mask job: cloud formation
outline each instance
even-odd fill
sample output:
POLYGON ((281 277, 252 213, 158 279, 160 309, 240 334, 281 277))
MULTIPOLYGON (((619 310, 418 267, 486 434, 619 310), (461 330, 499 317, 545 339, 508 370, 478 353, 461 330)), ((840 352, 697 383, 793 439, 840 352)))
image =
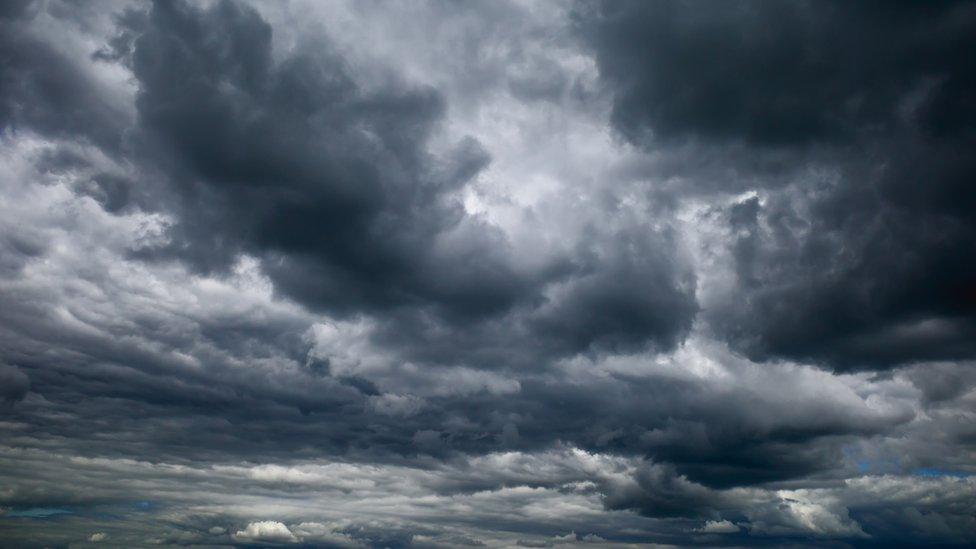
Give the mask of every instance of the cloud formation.
POLYGON ((972 191, 974 6, 968 2, 919 4, 622 2, 443 3, 164 1, 88 6, 51 0, 9 3, 0 14, 0 530, 0 546, 119 545, 370 547, 667 546, 973 544, 976 400, 972 191))
POLYGON ((883 368, 918 360, 965 359, 973 356, 976 265, 967 258, 976 227, 970 214, 973 196, 966 183, 976 172, 972 159, 974 83, 969 68, 976 18, 969 3, 795 3, 728 2, 717 8, 693 2, 615 2, 587 5, 579 13, 578 30, 590 44, 613 96, 612 124, 625 139, 648 150, 676 148, 713 166, 703 170, 700 162, 658 162, 649 169, 686 182, 680 192, 725 192, 729 202, 706 215, 726 233, 719 245, 731 256, 734 284, 707 312, 711 326, 735 348, 756 359, 783 358, 813 361, 842 370, 883 368))

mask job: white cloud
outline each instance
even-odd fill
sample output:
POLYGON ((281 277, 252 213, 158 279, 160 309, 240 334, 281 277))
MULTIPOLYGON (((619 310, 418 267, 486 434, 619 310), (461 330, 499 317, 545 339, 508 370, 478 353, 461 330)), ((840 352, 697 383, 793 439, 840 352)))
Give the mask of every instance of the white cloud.
POLYGON ((234 539, 238 541, 265 542, 277 542, 296 543, 300 540, 282 523, 277 521, 260 521, 249 523, 245 529, 237 532, 233 535, 234 539))
POLYGON ((735 533, 740 531, 740 527, 727 520, 720 520, 716 521, 712 520, 707 520, 702 528, 696 529, 696 532, 712 534, 718 534, 735 533))

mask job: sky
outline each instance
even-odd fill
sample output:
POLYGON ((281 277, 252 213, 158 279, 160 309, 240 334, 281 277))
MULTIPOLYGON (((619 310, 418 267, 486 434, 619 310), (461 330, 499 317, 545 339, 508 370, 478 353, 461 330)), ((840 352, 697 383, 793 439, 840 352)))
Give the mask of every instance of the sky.
POLYGON ((976 545, 976 2, 439 0, 129 1, 10 0, 0 4, 0 547, 692 547, 883 547, 976 545))

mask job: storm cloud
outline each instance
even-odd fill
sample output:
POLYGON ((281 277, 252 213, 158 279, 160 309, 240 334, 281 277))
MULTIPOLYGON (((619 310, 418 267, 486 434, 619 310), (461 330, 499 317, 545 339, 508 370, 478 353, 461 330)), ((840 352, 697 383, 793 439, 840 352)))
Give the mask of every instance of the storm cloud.
POLYGON ((54 0, 9 3, 0 16, 0 545, 16 547, 103 545, 374 547, 722 545, 874 546, 975 543, 976 276, 973 196, 975 7, 972 3, 642 2, 335 2, 157 1, 85 6, 54 0))
POLYGON ((969 3, 884 3, 729 2, 717 7, 693 2, 612 3, 585 6, 577 23, 613 93, 612 124, 625 139, 647 150, 688 146, 712 163, 721 157, 725 172, 703 176, 697 164, 670 165, 670 176, 686 179, 684 192, 750 192, 714 215, 730 234, 724 243, 734 261, 735 287, 709 315, 712 326, 736 348, 756 359, 779 357, 814 361, 840 369, 866 369, 922 360, 969 358, 973 355, 976 265, 970 259, 974 234, 972 181, 976 168, 970 152, 974 145, 972 52, 976 50, 976 13, 969 3))

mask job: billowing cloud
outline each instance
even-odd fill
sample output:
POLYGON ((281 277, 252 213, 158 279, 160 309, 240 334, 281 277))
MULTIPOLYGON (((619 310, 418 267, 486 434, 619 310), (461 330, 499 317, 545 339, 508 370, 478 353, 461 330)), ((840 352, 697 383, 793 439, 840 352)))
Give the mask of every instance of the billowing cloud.
POLYGON ((285 525, 280 522, 274 521, 259 521, 249 523, 245 529, 237 532, 233 536, 234 540, 249 542, 267 542, 294 543, 299 541, 285 525))
POLYGON ((967 151, 973 147, 973 83, 968 66, 976 22, 971 5, 947 3, 884 5, 798 2, 729 2, 717 7, 691 2, 636 2, 585 4, 577 15, 578 32, 592 46, 602 76, 613 96, 612 123, 625 139, 654 153, 659 158, 642 169, 652 177, 664 176, 684 182, 675 192, 720 194, 713 208, 699 213, 723 235, 711 244, 732 261, 730 288, 712 295, 705 315, 716 332, 749 357, 811 360, 840 369, 871 369, 922 360, 972 358, 973 352, 975 266, 966 251, 976 232, 970 212, 973 194, 964 189, 976 170, 967 151))
POLYGON ((86 6, 48 0, 11 3, 0 11, 0 405, 0 546, 37 547, 98 543, 121 546, 471 547, 972 544, 976 434, 971 242, 972 79, 968 71, 975 10, 969 3, 885 6, 847 3, 543 2, 443 3, 160 1, 86 6))

